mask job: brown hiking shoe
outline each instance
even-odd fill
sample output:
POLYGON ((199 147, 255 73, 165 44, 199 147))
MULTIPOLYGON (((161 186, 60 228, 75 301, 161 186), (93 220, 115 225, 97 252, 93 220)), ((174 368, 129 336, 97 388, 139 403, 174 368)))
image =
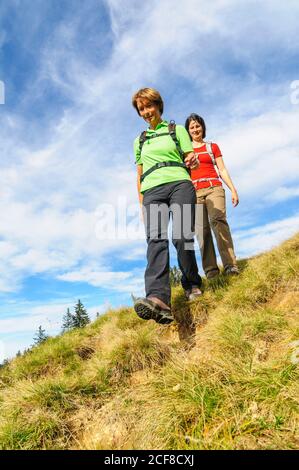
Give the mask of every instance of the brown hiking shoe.
POLYGON ((240 273, 240 272, 237 266, 227 266, 225 269, 225 274, 230 275, 239 275, 240 273))
POLYGON ((157 323, 162 324, 168 324, 175 320, 170 309, 164 309, 152 300, 148 298, 135 298, 132 294, 132 298, 134 303, 134 309, 137 314, 141 319, 147 320, 154 319, 157 323))
POLYGON ((215 270, 216 271, 210 271, 206 273, 206 277, 208 280, 215 279, 218 275, 219 277, 220 272, 215 270))
POLYGON ((197 287, 192 287, 192 289, 186 290, 185 291, 185 295, 188 301, 192 301, 197 299, 198 298, 202 296, 202 291, 197 287))

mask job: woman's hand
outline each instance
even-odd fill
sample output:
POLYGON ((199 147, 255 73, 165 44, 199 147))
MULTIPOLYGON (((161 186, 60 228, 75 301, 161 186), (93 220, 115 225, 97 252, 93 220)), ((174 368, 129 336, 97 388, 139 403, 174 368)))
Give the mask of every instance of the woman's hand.
POLYGON ((236 189, 232 190, 232 196, 231 194, 232 199, 232 203, 235 208, 239 203, 239 198, 236 190, 234 190, 236 189))
POLYGON ((197 168, 199 164, 198 158, 194 152, 188 152, 190 153, 186 153, 185 156, 184 162, 188 168, 193 169, 197 168))
POLYGON ((231 194, 232 199, 232 203, 235 208, 239 203, 239 197, 228 172, 224 164, 223 159, 221 156, 217 158, 216 159, 216 165, 219 171, 219 174, 221 178, 226 184, 231 191, 232 195, 231 194))

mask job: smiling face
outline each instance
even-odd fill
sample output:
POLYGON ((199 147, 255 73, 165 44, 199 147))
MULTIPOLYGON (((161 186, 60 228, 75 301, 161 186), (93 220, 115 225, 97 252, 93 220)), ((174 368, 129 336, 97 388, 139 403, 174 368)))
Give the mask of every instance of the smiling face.
POLYGON ((152 127, 156 127, 156 124, 161 121, 161 114, 158 105, 151 101, 145 98, 137 98, 136 102, 138 111, 140 116, 152 127))
POLYGON ((189 133, 191 137, 192 141, 194 141, 201 142, 203 139, 203 129, 201 125, 198 121, 194 120, 191 120, 189 126, 189 133))

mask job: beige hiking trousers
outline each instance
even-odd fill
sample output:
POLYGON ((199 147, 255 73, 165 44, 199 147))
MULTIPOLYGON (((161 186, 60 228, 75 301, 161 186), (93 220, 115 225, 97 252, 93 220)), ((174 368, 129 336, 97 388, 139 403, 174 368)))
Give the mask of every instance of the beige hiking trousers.
POLYGON ((225 191, 222 186, 214 186, 207 188, 203 188, 196 191, 197 199, 195 227, 195 232, 201 252, 203 269, 206 275, 211 272, 219 272, 211 230, 212 227, 216 240, 218 249, 224 268, 237 265, 236 260, 231 233, 226 217, 226 210, 225 191))

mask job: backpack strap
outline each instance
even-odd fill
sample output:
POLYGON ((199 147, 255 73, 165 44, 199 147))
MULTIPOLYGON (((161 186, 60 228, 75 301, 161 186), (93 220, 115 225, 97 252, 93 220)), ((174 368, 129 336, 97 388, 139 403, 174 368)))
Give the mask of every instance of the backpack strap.
POLYGON ((216 166, 216 161, 212 148, 212 143, 213 142, 210 141, 206 142, 206 148, 207 152, 209 155, 211 159, 214 166, 216 166))
POLYGON ((140 153, 141 153, 143 146, 145 142, 157 137, 166 136, 170 135, 169 134, 169 132, 161 133, 155 133, 151 135, 147 135, 147 131, 143 131, 140 135, 139 140, 139 147, 140 153))
POLYGON ((205 142, 206 147, 206 151, 201 152, 197 152, 197 155, 204 154, 208 153, 208 154, 210 157, 214 166, 216 173, 217 173, 217 177, 207 178, 200 178, 195 180, 191 180, 194 182, 193 183, 209 182, 212 187, 212 181, 214 180, 218 180, 219 182, 219 176, 218 169, 216 164, 216 160, 212 149, 212 142, 210 141, 207 142, 205 142))
POLYGON ((140 135, 139 140, 139 149, 140 153, 141 153, 143 146, 146 141, 151 139, 157 137, 168 135, 170 135, 176 146, 178 152, 183 162, 184 160, 184 153, 181 148, 178 140, 176 134, 176 125, 174 120, 171 120, 168 125, 168 133, 161 133, 157 134, 155 133, 149 136, 147 136, 147 131, 143 131, 140 135))
POLYGON ((168 127, 169 133, 176 146, 178 152, 183 162, 184 162, 184 153, 181 148, 178 140, 176 134, 176 124, 174 120, 171 120, 168 125, 168 127))
POLYGON ((165 167, 181 167, 187 170, 189 170, 188 169, 184 163, 169 161, 165 162, 160 162, 154 165, 150 168, 144 173, 142 174, 140 178, 140 182, 142 183, 145 178, 151 173, 156 170, 165 167))
POLYGON ((141 155, 142 148, 146 140, 147 140, 146 131, 144 131, 140 134, 139 141, 139 149, 141 155))
POLYGON ((198 152, 195 153, 198 155, 204 154, 208 153, 208 154, 210 157, 215 168, 216 173, 218 174, 218 170, 216 162, 216 159, 213 152, 212 143, 211 141, 206 141, 208 142, 204 142, 206 146, 206 151, 198 152))

